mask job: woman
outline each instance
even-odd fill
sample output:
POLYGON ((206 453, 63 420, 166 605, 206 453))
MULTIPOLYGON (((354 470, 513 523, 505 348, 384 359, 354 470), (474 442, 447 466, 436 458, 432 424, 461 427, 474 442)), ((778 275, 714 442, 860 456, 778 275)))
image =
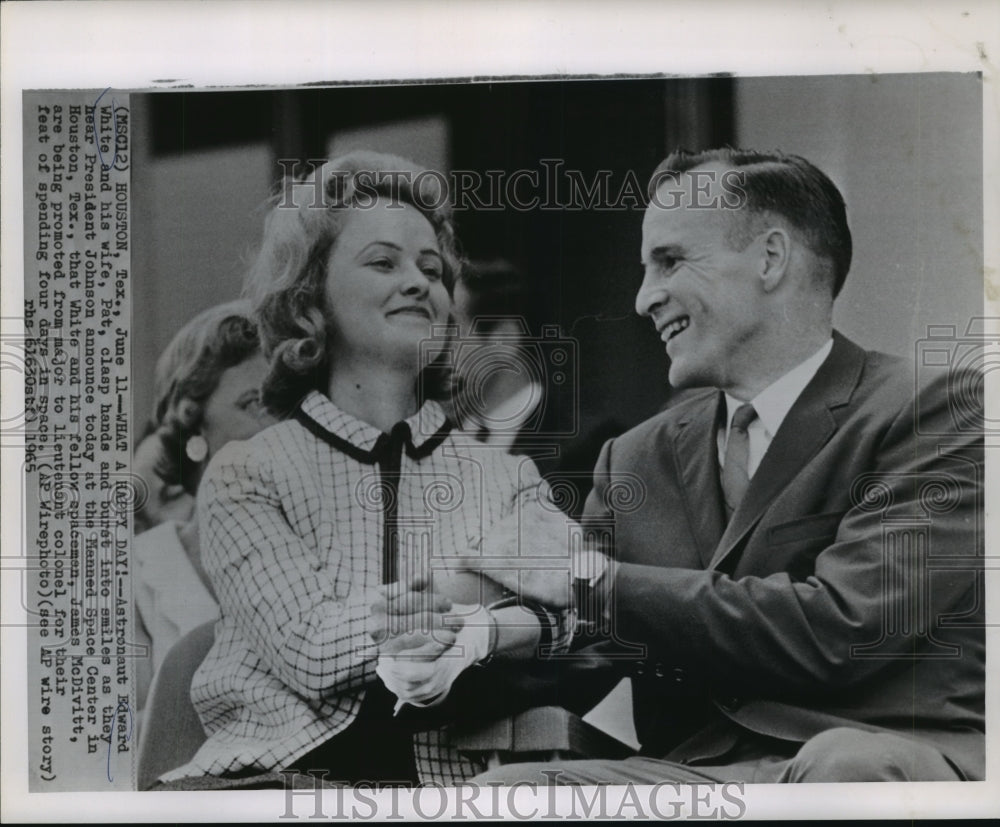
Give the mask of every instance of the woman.
POLYGON ((137 507, 133 514, 135 535, 139 535, 165 522, 187 523, 193 518, 195 510, 195 499, 181 484, 168 484, 157 475, 156 468, 160 465, 163 452, 163 444, 154 424, 148 423, 132 455, 131 473, 136 477, 142 494, 137 494, 137 507))
MULTIPOLYGON (((275 420, 260 405, 260 386, 267 367, 260 352, 256 328, 248 317, 248 306, 243 302, 234 302, 209 308, 187 323, 173 338, 156 364, 153 433, 140 443, 135 455, 140 467, 151 467, 154 476, 146 498, 156 500, 155 514, 163 512, 164 492, 169 492, 169 503, 193 502, 202 473, 210 457, 231 440, 244 440, 275 420)), ((137 536, 134 545, 137 578, 135 594, 141 631, 151 647, 151 657, 138 661, 138 705, 141 710, 150 681, 169 649, 190 630, 219 616, 211 582, 202 565, 197 523, 192 514, 187 521, 164 520, 137 536)), ((139 511, 145 514, 149 501, 139 511)))
MULTIPOLYGON (((476 644, 462 647, 464 666, 495 653, 519 653, 559 626, 558 618, 538 608, 530 616, 519 607, 483 609, 498 593, 481 584, 434 576, 449 559, 461 557, 495 524, 539 498, 539 478, 531 462, 486 449, 454 432, 435 396, 444 386, 424 345, 450 316, 452 283, 459 268, 451 219, 436 177, 397 157, 354 152, 321 167, 314 183, 298 185, 269 215, 249 284, 269 369, 263 388, 265 404, 286 418, 247 442, 229 446, 215 459, 204 484, 202 523, 206 566, 216 587, 222 614, 213 648, 194 679, 191 695, 209 738, 190 764, 163 777, 167 780, 198 774, 237 777, 286 768, 326 768, 329 780, 455 783, 478 769, 449 746, 446 734, 418 711, 403 711, 377 675, 379 649, 372 644, 372 605, 390 598, 387 585, 432 573, 435 588, 469 604, 465 627, 476 631, 476 644)), ((414 636, 425 657, 454 652, 455 628, 414 636)), ((535 507, 536 517, 563 525, 559 514, 535 507)), ((383 643, 383 652, 407 644, 403 636, 383 643)))

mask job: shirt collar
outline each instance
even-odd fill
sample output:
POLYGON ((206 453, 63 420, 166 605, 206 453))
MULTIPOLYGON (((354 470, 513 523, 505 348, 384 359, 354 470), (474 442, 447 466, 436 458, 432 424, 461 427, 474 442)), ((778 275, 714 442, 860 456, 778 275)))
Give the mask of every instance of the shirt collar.
MULTIPOLYGON (((769 437, 773 438, 790 409, 817 372, 832 350, 833 341, 831 337, 812 355, 782 376, 762 391, 751 401, 764 428, 769 437)), ((727 429, 737 408, 744 403, 725 393, 727 409, 727 429)))
MULTIPOLYGON (((314 389, 300 403, 301 411, 328 432, 365 451, 371 451, 382 434, 379 429, 338 408, 328 397, 314 389)), ((410 430, 410 440, 413 446, 418 449, 439 431, 445 423, 446 416, 440 404, 428 399, 414 415, 405 420, 410 430)))

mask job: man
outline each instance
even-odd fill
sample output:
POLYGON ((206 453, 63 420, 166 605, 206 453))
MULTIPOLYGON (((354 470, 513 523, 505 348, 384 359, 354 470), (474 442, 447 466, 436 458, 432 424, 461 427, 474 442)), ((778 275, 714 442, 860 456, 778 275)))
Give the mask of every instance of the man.
MULTIPOLYGON (((725 149, 669 156, 652 177, 642 239, 643 280, 635 305, 665 343, 672 386, 702 389, 603 447, 584 519, 615 525, 613 557, 574 552, 578 611, 611 625, 607 652, 639 644, 646 656, 621 663, 630 670, 641 755, 625 760, 509 765, 481 777, 485 780, 578 783, 742 781, 746 782, 981 779, 984 774, 984 653, 982 572, 982 504, 981 383, 960 401, 973 407, 955 418, 954 374, 915 387, 913 367, 900 359, 863 350, 832 329, 832 306, 850 267, 851 242, 842 195, 824 174, 800 157, 725 149), (640 503, 617 508, 610 489, 622 474, 641 477, 646 493, 640 503)), ((552 606, 561 602, 559 574, 525 568, 507 574, 508 586, 552 606)))

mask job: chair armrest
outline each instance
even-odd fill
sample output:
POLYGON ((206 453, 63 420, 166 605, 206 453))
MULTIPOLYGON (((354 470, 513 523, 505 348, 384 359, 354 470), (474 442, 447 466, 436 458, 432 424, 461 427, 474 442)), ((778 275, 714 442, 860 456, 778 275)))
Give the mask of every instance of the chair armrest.
POLYGON ((529 709, 513 716, 473 727, 469 725, 451 728, 453 741, 458 749, 474 758, 485 759, 490 766, 518 760, 524 761, 539 757, 543 759, 605 758, 619 760, 634 754, 632 747, 603 732, 562 707, 546 706, 529 709))

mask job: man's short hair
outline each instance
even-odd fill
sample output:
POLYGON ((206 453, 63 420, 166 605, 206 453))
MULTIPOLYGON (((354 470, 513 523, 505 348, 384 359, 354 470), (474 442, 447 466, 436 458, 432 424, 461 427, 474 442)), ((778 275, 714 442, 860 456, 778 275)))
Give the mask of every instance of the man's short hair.
POLYGON ((752 217, 779 216, 800 234, 805 244, 816 255, 830 264, 830 282, 834 298, 839 294, 849 271, 852 255, 852 240, 842 195, 830 178, 804 158, 776 151, 766 152, 728 148, 720 148, 694 152, 675 150, 656 168, 649 182, 649 198, 654 198, 657 188, 665 181, 702 165, 717 163, 739 170, 738 186, 745 192, 745 201, 741 195, 740 212, 747 218, 735 224, 736 231, 730 238, 730 243, 745 245, 762 229, 752 217))

